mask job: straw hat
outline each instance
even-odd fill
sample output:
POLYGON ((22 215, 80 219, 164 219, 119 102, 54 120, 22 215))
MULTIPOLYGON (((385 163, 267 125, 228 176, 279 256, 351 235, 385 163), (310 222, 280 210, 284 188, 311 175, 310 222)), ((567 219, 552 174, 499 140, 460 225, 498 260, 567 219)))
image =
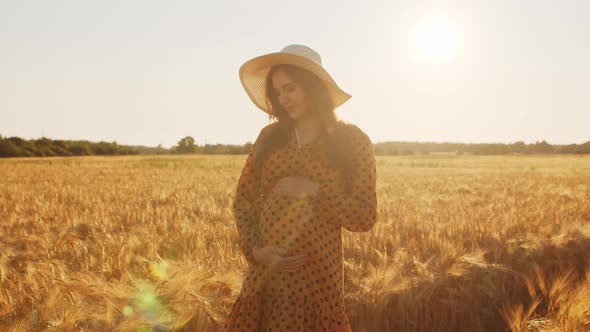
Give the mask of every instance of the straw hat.
POLYGON ((316 51, 309 47, 297 44, 292 44, 285 47, 279 52, 270 53, 253 58, 247 61, 240 67, 239 72, 240 81, 246 92, 252 101, 258 108, 267 113, 271 114, 266 106, 265 97, 265 82, 267 74, 272 66, 276 64, 291 64, 308 70, 320 78, 324 83, 333 100, 335 108, 347 101, 351 96, 339 87, 331 76, 323 67, 320 55, 316 51))

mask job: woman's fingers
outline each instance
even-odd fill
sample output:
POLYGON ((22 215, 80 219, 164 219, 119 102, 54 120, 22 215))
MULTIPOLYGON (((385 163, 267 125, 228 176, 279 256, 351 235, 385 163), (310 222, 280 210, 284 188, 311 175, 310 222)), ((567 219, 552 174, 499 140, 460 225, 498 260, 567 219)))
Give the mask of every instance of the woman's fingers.
POLYGON ((278 267, 282 270, 294 270, 299 268, 305 264, 309 259, 307 256, 302 254, 303 255, 299 255, 287 257, 283 257, 278 265, 278 267))
POLYGON ((308 256, 304 254, 300 254, 300 255, 289 256, 285 257, 282 258, 282 262, 287 265, 293 262, 299 261, 306 258, 308 256))
POLYGON ((294 197, 300 197, 305 195, 306 191, 306 185, 309 180, 304 177, 296 176, 298 177, 285 177, 278 180, 273 187, 273 192, 276 194, 289 196, 294 197))
POLYGON ((285 177, 280 179, 274 184, 273 191, 277 194, 287 194, 291 192, 296 187, 295 182, 291 177, 285 177))
POLYGON ((289 271, 294 272, 301 268, 304 264, 308 262, 310 258, 305 254, 294 255, 290 256, 290 249, 282 247, 275 247, 269 246, 264 249, 269 253, 267 257, 267 266, 276 271, 289 271))
POLYGON ((277 184, 273 189, 273 191, 277 194, 288 194, 290 191, 291 189, 292 188, 288 186, 283 184, 277 184))
POLYGON ((284 192, 285 187, 284 182, 284 178, 280 179, 274 184, 273 191, 276 193, 280 193, 284 192))
POLYGON ((288 249, 283 247, 269 247, 270 250, 274 253, 278 255, 283 256, 288 255, 288 249))
POLYGON ((300 270, 302 268, 300 267, 295 267, 291 268, 284 268, 279 271, 283 272, 296 272, 300 270))

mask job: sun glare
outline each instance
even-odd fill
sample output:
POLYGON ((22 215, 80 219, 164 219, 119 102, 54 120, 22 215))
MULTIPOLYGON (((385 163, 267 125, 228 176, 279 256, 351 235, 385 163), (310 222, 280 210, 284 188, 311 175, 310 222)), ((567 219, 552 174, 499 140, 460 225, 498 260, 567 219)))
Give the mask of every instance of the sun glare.
POLYGON ((443 19, 428 18, 421 21, 418 25, 416 31, 416 42, 417 54, 419 58, 435 61, 440 60, 449 60, 453 58, 458 42, 458 37, 456 28, 453 23, 443 19))

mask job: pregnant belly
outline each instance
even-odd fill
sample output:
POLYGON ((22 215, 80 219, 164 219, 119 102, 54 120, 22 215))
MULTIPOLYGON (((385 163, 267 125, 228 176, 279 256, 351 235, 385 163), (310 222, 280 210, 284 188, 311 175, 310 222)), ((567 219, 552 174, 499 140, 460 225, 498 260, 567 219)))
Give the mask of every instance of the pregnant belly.
POLYGON ((266 200, 263 205, 259 221, 263 244, 266 246, 275 246, 289 248, 296 246, 298 241, 302 238, 302 233, 313 220, 313 198, 294 198, 271 194, 266 200))

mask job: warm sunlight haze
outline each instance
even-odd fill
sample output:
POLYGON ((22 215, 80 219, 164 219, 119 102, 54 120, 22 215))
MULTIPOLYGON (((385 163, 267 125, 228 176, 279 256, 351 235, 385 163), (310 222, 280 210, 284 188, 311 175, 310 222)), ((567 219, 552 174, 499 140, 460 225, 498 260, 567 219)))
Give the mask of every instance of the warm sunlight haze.
POLYGON ((417 58, 429 61, 447 61, 451 60, 455 53, 459 42, 459 38, 457 28, 453 23, 441 18, 423 18, 417 26, 415 34, 416 38, 417 58))
POLYGON ((146 2, 138 0, 115 2, 66 0, 57 2, 0 1, 0 134, 6 137, 102 140, 121 144, 172 147, 183 137, 192 136, 197 144, 243 144, 254 139, 258 128, 269 122, 267 116, 256 109, 240 86, 237 70, 245 60, 265 52, 275 52, 291 42, 309 45, 320 53, 325 66, 352 98, 336 110, 339 116, 360 125, 375 142, 398 141, 482 143, 547 142, 551 144, 581 144, 588 141, 590 68, 589 20, 584 15, 590 11, 589 1, 445 1, 377 1, 365 3, 332 0, 287 2, 278 7, 274 2, 238 1, 146 2))

